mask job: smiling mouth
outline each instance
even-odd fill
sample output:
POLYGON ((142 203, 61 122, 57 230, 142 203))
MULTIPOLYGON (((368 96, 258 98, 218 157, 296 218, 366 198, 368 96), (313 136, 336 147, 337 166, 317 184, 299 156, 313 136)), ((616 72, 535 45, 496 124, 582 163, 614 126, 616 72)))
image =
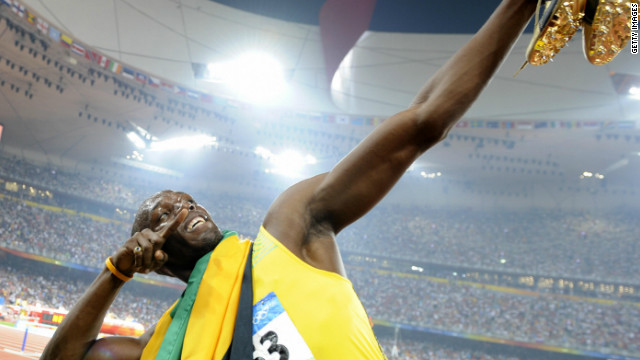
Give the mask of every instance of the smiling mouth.
POLYGON ((194 230, 199 226, 205 223, 206 221, 203 217, 199 216, 191 220, 187 226, 187 230, 190 232, 194 230))

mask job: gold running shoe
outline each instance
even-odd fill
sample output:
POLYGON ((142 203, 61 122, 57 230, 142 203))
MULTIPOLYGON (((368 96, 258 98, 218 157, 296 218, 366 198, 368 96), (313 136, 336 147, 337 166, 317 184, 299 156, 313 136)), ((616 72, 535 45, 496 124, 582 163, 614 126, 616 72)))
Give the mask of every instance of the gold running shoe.
POLYGON ((580 27, 587 0, 539 0, 536 12, 536 18, 534 29, 533 37, 527 49, 527 62, 533 65, 543 65, 552 60, 557 53, 566 45, 580 27), (540 4, 545 1, 545 5, 544 12, 541 19, 538 20, 540 4))
POLYGON ((631 36, 631 2, 638 3, 638 0, 587 0, 587 3, 583 20, 583 49, 585 56, 589 62, 595 65, 604 65, 611 61, 626 45, 631 36))

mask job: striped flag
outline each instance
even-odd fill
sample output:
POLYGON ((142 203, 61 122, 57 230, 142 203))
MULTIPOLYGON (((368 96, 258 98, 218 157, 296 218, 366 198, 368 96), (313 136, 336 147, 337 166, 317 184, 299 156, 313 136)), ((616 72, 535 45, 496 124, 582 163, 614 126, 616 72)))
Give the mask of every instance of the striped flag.
POLYGON ((2 4, 6 5, 10 7, 12 7, 12 3, 11 0, 0 0, 0 4, 2 4))
POLYGON ((126 67, 123 67, 122 70, 122 76, 129 79, 133 79, 135 78, 135 74, 134 70, 131 69, 126 67))
POLYGON ((114 73, 119 74, 122 72, 122 67, 118 62, 114 61, 110 61, 110 63, 108 67, 108 69, 114 73))
POLYGON ((60 38, 60 42, 63 46, 67 48, 71 48, 73 41, 70 37, 65 34, 61 34, 60 38))
MULTIPOLYGON (((96 64, 103 68, 107 68, 110 62, 109 58, 100 54, 95 52, 96 51, 90 50, 91 55, 90 56, 96 64)), ((89 52, 88 50, 87 53, 89 52)))
POLYGON ((71 47, 72 52, 80 56, 84 56, 86 51, 84 47, 78 43, 76 42, 74 42, 71 47))

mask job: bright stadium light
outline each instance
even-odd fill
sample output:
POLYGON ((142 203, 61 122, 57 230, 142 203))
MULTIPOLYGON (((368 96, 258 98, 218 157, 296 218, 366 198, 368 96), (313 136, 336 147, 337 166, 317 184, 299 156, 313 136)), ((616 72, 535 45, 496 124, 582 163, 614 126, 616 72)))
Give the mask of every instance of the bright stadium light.
POLYGON ((231 61, 207 64, 208 73, 207 80, 213 82, 224 83, 234 90, 242 99, 256 103, 265 103, 273 100, 283 93, 286 85, 284 74, 281 64, 274 58, 267 54, 256 52, 249 52, 231 61))
POLYGON ((628 91, 630 97, 636 99, 640 99, 640 87, 635 86, 631 86, 628 91))
POLYGON ((279 154, 274 154, 269 150, 261 146, 257 146, 254 153, 269 162, 272 167, 265 169, 265 172, 269 173, 278 174, 288 177, 299 177, 303 169, 308 165, 313 165, 317 163, 317 159, 311 155, 304 155, 294 150, 286 150, 279 154))
POLYGON ((136 132, 132 131, 128 133, 127 134, 127 138, 139 149, 145 149, 146 147, 146 143, 136 132))
POLYGON ((201 135, 187 136, 177 137, 159 141, 155 141, 151 142, 150 146, 150 150, 155 151, 175 150, 182 149, 197 149, 208 146, 213 146, 217 145, 217 141, 216 137, 200 134, 201 135))

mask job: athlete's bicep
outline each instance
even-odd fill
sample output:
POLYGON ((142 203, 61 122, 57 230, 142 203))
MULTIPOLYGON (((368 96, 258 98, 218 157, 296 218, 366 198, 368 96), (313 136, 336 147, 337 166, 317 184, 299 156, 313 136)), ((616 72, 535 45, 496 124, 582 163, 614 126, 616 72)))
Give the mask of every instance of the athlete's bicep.
POLYGON ((310 208, 312 215, 332 227, 336 233, 365 214, 383 198, 421 153, 439 140, 439 133, 435 131, 433 136, 429 137, 422 134, 425 130, 417 127, 416 112, 414 108, 395 115, 377 128, 331 170, 317 187, 310 208))

